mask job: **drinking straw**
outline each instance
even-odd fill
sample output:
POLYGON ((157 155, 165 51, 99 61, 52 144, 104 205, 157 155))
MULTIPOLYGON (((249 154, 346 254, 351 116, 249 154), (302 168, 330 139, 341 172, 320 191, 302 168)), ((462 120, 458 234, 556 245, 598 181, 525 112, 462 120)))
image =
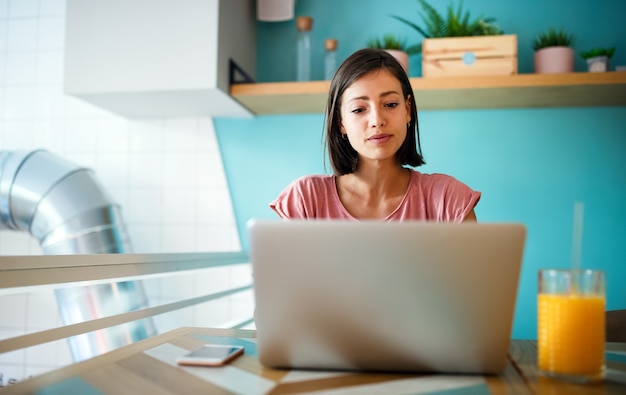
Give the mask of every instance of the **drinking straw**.
POLYGON ((579 287, 578 283, 581 266, 582 235, 583 231, 583 213, 584 207, 582 202, 575 202, 574 207, 573 234, 572 255, 572 279, 571 290, 573 294, 578 293, 579 287))
POLYGON ((582 202, 576 202, 574 206, 573 239, 572 262, 572 268, 575 270, 581 270, 581 255, 582 245, 583 223, 583 216, 584 206, 582 202))

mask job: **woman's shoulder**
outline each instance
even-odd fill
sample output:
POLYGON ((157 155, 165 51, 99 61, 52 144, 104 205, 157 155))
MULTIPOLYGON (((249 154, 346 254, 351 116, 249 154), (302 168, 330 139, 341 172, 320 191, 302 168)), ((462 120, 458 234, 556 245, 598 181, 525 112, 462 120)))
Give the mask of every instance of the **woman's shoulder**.
POLYGON ((412 169, 412 179, 422 184, 447 184, 451 183, 460 182, 454 177, 446 174, 440 173, 423 173, 416 170, 412 169))
POLYGON ((331 215, 323 211, 332 208, 328 202, 332 202, 336 200, 335 177, 331 175, 309 175, 302 176, 292 181, 280 194, 275 200, 270 203, 270 207, 282 218, 310 218, 331 217, 331 215))
POLYGON ((315 174, 311 175, 302 176, 296 179, 292 182, 292 186, 307 190, 321 188, 326 188, 330 187, 334 188, 335 182, 335 175, 319 174, 315 174))
POLYGON ((425 218, 432 219, 439 221, 450 221, 459 222, 463 221, 474 208, 480 199, 481 192, 475 191, 470 187, 456 178, 450 175, 439 173, 426 174, 415 172, 412 179, 411 195, 421 201, 425 208, 425 218))
POLYGON ((413 187, 426 193, 442 194, 455 193, 466 193, 472 191, 472 188, 463 182, 451 175, 440 173, 421 173, 414 170, 412 179, 413 187))
POLYGON ((295 181, 307 183, 306 182, 312 183, 311 182, 315 183, 316 182, 325 182, 334 181, 335 176, 331 174, 312 174, 310 175, 305 175, 298 178, 295 181))

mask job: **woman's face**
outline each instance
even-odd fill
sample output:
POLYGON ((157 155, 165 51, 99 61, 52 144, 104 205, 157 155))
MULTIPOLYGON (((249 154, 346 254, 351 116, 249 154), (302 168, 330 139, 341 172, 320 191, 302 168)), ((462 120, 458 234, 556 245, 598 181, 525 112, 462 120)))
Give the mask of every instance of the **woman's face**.
POLYGON ((347 135, 351 146, 357 151, 360 161, 376 161, 395 160, 395 155, 405 140, 407 133, 407 125, 410 121, 410 101, 403 98, 401 83, 395 76, 385 69, 379 69, 371 72, 358 79, 344 91, 341 101, 341 112, 340 130, 342 134, 347 135))

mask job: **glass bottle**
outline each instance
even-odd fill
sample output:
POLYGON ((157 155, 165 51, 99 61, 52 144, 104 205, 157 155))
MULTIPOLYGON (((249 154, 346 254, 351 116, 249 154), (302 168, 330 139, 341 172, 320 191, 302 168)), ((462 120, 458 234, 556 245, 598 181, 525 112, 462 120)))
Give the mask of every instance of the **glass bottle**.
POLYGON ((313 20, 311 17, 302 16, 297 18, 296 22, 298 31, 297 35, 296 50, 296 81, 307 81, 311 80, 311 47, 310 32, 312 28, 313 20))
POLYGON ((336 51, 338 46, 338 41, 335 39, 325 39, 325 51, 324 74, 324 78, 327 80, 332 80, 337 67, 336 51))

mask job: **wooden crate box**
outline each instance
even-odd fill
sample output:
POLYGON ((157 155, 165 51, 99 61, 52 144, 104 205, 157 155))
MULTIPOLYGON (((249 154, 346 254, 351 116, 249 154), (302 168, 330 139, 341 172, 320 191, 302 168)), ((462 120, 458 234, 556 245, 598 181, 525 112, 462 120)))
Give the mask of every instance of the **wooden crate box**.
POLYGON ((462 76, 499 75, 512 75, 517 74, 517 35, 494 35, 490 36, 457 37, 424 39, 422 43, 422 74, 424 78, 439 77, 462 76))

